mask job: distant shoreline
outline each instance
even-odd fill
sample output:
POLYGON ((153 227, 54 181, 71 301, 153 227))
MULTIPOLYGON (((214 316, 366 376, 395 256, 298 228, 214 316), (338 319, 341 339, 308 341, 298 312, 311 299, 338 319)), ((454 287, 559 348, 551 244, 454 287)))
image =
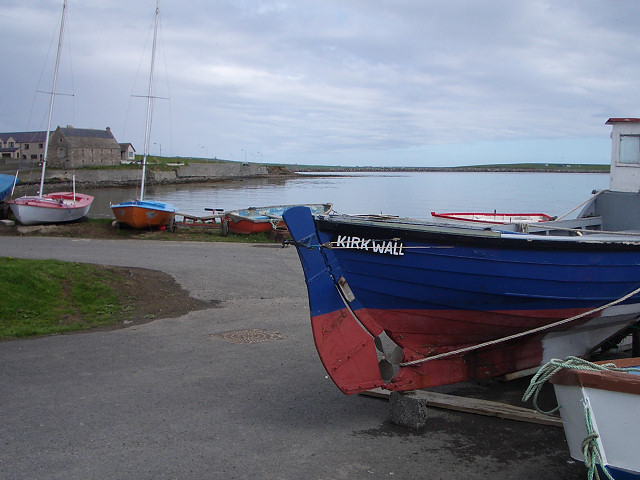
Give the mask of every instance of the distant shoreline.
POLYGON ((281 165, 296 172, 374 172, 463 172, 514 173, 610 173, 610 165, 605 164, 505 164, 503 165, 480 165, 449 167, 377 167, 367 166, 359 167, 329 166, 281 165))
MULTIPOLYGON (((267 164, 231 162, 224 161, 213 163, 192 162, 193 168, 206 170, 191 176, 178 176, 178 168, 169 168, 165 165, 148 165, 147 180, 156 184, 174 184, 220 182, 257 178, 281 178, 289 176, 294 177, 300 172, 309 175, 328 173, 350 173, 354 172, 371 173, 449 172, 488 173, 574 173, 578 174, 593 173, 608 174, 611 166, 607 164, 509 164, 479 165, 448 167, 412 167, 338 166, 267 164)), ((74 176, 78 185, 102 188, 135 185, 139 183, 139 168, 121 169, 98 169, 92 168, 69 170, 53 168, 47 171, 46 184, 70 185, 74 176)), ((38 172, 34 169, 31 175, 22 175, 15 191, 20 192, 28 186, 39 183, 38 172)), ((190 168, 188 164, 181 168, 190 168)))

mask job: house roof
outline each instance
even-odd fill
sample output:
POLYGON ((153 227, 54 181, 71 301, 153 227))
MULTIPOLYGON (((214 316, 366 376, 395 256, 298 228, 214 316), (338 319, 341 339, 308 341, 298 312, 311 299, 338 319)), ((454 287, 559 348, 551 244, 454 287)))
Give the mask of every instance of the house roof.
POLYGON ((107 139, 114 139, 113 135, 110 130, 101 130, 89 129, 66 127, 64 128, 60 127, 59 128, 66 137, 86 138, 107 139))
POLYGON ((622 123, 635 123, 640 122, 640 118, 609 118, 606 123, 607 124, 622 123))
POLYGON ((129 146, 133 149, 134 153, 136 151, 132 144, 130 143, 119 143, 122 152, 123 152, 127 150, 129 146))
POLYGON ((16 132, 0 133, 0 139, 4 142, 8 140, 9 138, 13 138, 15 142, 20 143, 27 143, 44 142, 46 138, 46 131, 34 131, 30 132, 16 132))

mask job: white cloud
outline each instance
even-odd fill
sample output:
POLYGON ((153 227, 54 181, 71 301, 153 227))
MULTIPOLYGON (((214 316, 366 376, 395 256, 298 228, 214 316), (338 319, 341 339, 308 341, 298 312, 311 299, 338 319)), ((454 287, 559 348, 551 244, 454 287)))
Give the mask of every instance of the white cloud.
MULTIPOLYGON (((636 86, 640 67, 639 34, 640 6, 633 2, 564 1, 393 1, 389 0, 359 1, 183 1, 161 2, 162 23, 156 92, 172 100, 156 102, 153 136, 163 144, 163 153, 184 156, 210 154, 225 158, 260 151, 265 161, 347 163, 372 159, 381 164, 423 163, 435 144, 442 159, 443 148, 472 159, 483 155, 470 153, 482 148, 487 159, 498 141, 514 146, 525 142, 545 162, 559 144, 539 139, 566 139, 575 149, 575 138, 607 140, 606 117, 640 115, 640 95, 636 86)), ((69 2, 69 31, 75 94, 73 101, 58 100, 56 122, 98 128, 109 125, 120 139, 142 145, 143 127, 138 125, 144 106, 130 94, 144 94, 149 57, 148 46, 155 2, 100 1, 69 2)), ((25 126, 36 83, 61 7, 42 0, 10 0, 0 13, 12 42, 6 61, 18 67, 5 83, 12 95, 0 114, 0 130, 21 130, 25 126)), ((596 153, 585 160, 607 162, 596 153)), ((525 153, 513 152, 514 161, 525 153)))

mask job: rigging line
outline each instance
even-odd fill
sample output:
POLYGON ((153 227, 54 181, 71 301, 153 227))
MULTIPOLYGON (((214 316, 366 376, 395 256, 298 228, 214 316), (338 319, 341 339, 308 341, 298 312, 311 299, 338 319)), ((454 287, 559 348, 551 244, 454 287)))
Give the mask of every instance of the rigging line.
POLYGON ((162 54, 162 58, 164 65, 164 79, 166 83, 167 93, 167 98, 162 98, 168 100, 169 100, 168 109, 169 107, 169 113, 168 117, 169 123, 169 151, 171 155, 173 151, 172 129, 172 125, 171 96, 171 87, 169 81, 169 72, 166 54, 167 50, 164 43, 164 36, 163 31, 162 16, 160 16, 159 23, 159 27, 160 33, 157 35, 162 45, 161 46, 160 51, 162 54))
POLYGON ((147 52, 154 27, 155 15, 151 20, 147 28, 147 33, 141 55, 140 56, 137 70, 131 88, 125 116, 122 134, 122 138, 125 138, 126 132, 126 123, 127 125, 131 104, 131 98, 138 97, 146 98, 148 95, 138 95, 134 94, 139 80, 142 75, 143 64, 147 66, 147 52))
POLYGON ((640 293, 640 286, 626 295, 606 304, 583 313, 546 325, 529 330, 505 337, 464 348, 453 351, 398 364, 401 366, 410 366, 463 353, 494 345, 544 331, 585 317, 621 303, 639 293, 640 293))
MULTIPOLYGON (((32 117, 35 106, 36 101, 37 93, 39 93, 38 87, 42 84, 45 71, 48 71, 47 64, 50 57, 53 46, 57 40, 57 37, 59 33, 58 25, 60 24, 60 21, 56 22, 56 23, 52 33, 49 45, 42 67, 39 77, 36 83, 36 88, 34 92, 31 108, 29 114, 26 125, 25 130, 29 131, 31 130, 29 127, 31 124, 32 117)), ((40 129, 44 123, 46 118, 46 114, 44 115, 39 124, 40 129)))
MULTIPOLYGON (((73 65, 71 51, 71 34, 69 18, 69 13, 65 10, 65 30, 64 41, 66 41, 67 49, 68 64, 71 87, 71 94, 66 94, 55 92, 54 91, 54 95, 61 96, 68 96, 72 97, 71 118, 72 116, 71 125, 76 125, 76 111, 75 94, 72 92, 75 92, 75 86, 73 70, 73 65)), ((66 0, 67 6, 68 9, 69 0, 66 0)))
POLYGON ((568 212, 562 215, 555 220, 561 220, 563 219, 572 213, 576 210, 592 200, 603 192, 605 190, 600 190, 591 197, 588 198, 568 212))

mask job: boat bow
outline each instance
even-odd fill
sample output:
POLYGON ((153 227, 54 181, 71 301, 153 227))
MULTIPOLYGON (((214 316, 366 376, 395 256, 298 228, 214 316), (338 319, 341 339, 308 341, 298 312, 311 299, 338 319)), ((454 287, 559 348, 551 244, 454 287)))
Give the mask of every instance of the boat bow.
POLYGON ((310 210, 306 207, 294 207, 284 212, 283 217, 293 238, 302 264, 308 289, 312 328, 315 345, 325 369, 337 386, 347 395, 382 386, 385 382, 380 373, 376 352, 375 337, 383 331, 375 322, 365 327, 357 318, 349 301, 354 302, 348 291, 348 285, 340 274, 332 266, 331 252, 321 247, 310 210), (322 302, 315 301, 322 298, 322 302))

